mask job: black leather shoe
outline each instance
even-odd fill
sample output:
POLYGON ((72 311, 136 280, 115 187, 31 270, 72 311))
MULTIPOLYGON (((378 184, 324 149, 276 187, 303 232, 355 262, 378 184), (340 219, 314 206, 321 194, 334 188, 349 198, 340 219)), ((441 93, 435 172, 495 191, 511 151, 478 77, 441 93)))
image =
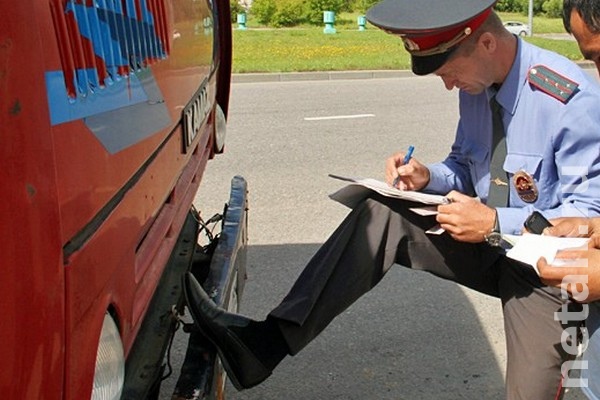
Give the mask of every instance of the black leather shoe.
POLYGON ((216 347, 221 360, 228 376, 237 390, 247 389, 260 383, 270 376, 272 371, 264 365, 246 345, 239 336, 234 333, 231 328, 248 326, 251 320, 241 315, 229 313, 215 305, 192 274, 188 272, 185 277, 184 290, 190 312, 195 322, 203 333, 216 347))

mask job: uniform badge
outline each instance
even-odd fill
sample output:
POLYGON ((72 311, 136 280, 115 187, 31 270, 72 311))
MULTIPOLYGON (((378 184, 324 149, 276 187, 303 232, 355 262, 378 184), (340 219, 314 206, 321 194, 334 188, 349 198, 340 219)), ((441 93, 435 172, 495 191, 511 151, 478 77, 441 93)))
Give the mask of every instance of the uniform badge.
POLYGON ((529 83, 538 89, 547 94, 566 104, 578 90, 579 84, 543 65, 536 65, 529 70, 528 75, 528 79, 529 83))
POLYGON ((538 190, 535 184, 533 177, 526 172, 521 170, 515 173, 513 177, 513 183, 516 189, 516 191, 520 199, 527 203, 532 203, 536 201, 538 197, 538 190))
POLYGON ((500 178, 499 177, 495 177, 497 178, 491 179, 491 183, 495 184, 497 186, 508 186, 508 184, 500 178))

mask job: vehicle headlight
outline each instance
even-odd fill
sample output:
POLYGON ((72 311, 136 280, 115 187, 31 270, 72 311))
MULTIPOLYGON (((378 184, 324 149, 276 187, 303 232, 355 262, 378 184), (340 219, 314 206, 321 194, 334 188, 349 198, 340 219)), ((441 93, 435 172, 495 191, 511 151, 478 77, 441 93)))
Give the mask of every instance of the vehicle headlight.
POLYGON ((100 340, 97 352, 93 388, 91 400, 114 400, 119 399, 123 386, 125 365, 123 348, 118 329, 112 317, 107 313, 104 319, 100 340))
POLYGON ((216 110, 215 115, 216 113, 215 134, 215 140, 214 149, 216 153, 222 153, 224 148, 225 143, 225 139, 227 127, 227 123, 226 118, 224 112, 218 103, 216 106, 216 110))

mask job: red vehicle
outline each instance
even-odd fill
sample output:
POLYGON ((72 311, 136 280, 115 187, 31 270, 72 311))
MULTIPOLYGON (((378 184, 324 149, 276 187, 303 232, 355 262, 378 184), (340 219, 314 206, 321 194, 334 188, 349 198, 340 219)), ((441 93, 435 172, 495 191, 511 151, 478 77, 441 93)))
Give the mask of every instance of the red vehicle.
MULTIPOLYGON (((206 225, 192 203, 209 160, 222 151, 229 96, 231 68, 231 20, 228 0, 26 0, 0 3, 0 156, 2 201, 0 207, 1 242, 0 326, 0 392, 3 399, 156 399, 166 363, 165 355, 185 307, 181 278, 190 270, 224 307, 236 308, 243 286, 246 237, 246 183, 242 177, 233 177, 231 196, 223 213, 210 221, 222 220, 222 231, 202 246, 198 239, 206 225)), ((192 326, 187 353, 173 398, 221 398, 224 378, 212 348, 192 326)))

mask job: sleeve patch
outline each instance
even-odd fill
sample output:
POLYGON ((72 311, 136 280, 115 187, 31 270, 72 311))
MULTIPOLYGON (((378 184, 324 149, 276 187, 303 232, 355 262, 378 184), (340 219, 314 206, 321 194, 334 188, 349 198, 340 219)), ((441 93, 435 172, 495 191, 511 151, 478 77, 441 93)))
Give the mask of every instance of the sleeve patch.
POLYGON ((543 65, 536 65, 531 68, 528 73, 528 79, 529 83, 538 89, 564 103, 567 103, 572 96, 577 91, 579 84, 563 76, 543 65))

